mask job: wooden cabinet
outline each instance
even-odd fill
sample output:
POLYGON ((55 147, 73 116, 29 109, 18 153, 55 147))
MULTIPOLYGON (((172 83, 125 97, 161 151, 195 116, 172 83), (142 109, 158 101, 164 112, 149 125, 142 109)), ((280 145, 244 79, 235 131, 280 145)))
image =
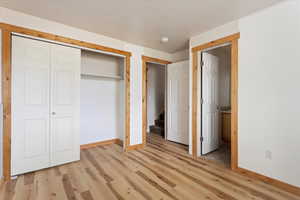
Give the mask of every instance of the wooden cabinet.
POLYGON ((222 138, 223 142, 230 143, 231 141, 231 112, 223 112, 221 113, 222 123, 222 138))

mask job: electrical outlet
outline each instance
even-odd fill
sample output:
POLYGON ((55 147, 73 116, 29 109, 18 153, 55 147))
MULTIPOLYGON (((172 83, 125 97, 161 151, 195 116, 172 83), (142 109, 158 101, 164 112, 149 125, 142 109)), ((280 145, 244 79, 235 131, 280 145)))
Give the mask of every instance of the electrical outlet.
POLYGON ((272 160, 272 152, 269 150, 268 149, 265 153, 265 158, 271 160, 272 160))

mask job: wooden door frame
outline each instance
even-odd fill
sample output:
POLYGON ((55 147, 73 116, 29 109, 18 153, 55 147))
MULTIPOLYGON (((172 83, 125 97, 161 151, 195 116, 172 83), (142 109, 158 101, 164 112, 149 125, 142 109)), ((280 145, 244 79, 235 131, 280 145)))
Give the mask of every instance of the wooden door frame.
POLYGON ((2 32, 2 91, 3 113, 3 176, 5 181, 10 180, 11 176, 11 74, 11 38, 13 33, 17 33, 43 39, 50 40, 80 47, 97 50, 110 53, 119 55, 124 56, 126 69, 125 74, 125 86, 126 84, 125 93, 125 113, 126 117, 125 122, 125 133, 124 150, 127 151, 130 146, 130 64, 131 52, 116 49, 100 45, 69 38, 53 34, 26 28, 3 23, 0 23, 0 28, 2 32))
POLYGON ((171 64, 172 62, 165 60, 155 58, 146 56, 142 56, 142 146, 143 148, 146 144, 147 128, 147 63, 151 63, 165 65, 171 64))
POLYGON ((198 73, 199 68, 198 63, 198 53, 205 50, 209 48, 216 47, 220 45, 228 43, 231 44, 231 169, 235 171, 238 167, 238 41, 240 37, 240 33, 236 33, 219 39, 214 41, 209 42, 192 48, 192 154, 194 158, 197 158, 198 146, 199 142, 201 142, 196 139, 198 138, 197 131, 198 126, 197 122, 198 98, 200 88, 198 88, 198 78, 199 80, 198 73))

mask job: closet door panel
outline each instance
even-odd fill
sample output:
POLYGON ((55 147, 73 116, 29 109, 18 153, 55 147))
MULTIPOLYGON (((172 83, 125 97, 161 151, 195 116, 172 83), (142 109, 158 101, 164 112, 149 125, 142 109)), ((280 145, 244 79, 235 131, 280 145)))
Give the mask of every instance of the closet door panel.
POLYGON ((51 45, 51 56, 52 76, 51 80, 52 84, 51 89, 51 151, 51 166, 53 166, 78 160, 80 156, 79 136, 80 128, 79 110, 80 88, 80 64, 81 54, 79 49, 56 45, 51 45))
POLYGON ((11 147, 12 155, 11 164, 12 168, 11 175, 15 175, 37 170, 48 167, 50 162, 49 149, 49 93, 50 87, 49 83, 50 75, 50 44, 17 36, 12 36, 12 130, 11 147))

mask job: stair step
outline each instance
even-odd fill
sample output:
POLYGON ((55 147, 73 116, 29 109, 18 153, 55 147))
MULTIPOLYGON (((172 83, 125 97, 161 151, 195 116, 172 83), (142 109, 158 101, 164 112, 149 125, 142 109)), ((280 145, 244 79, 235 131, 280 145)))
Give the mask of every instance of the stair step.
POLYGON ((158 135, 164 136, 164 128, 157 126, 153 125, 151 126, 150 127, 150 132, 153 133, 160 134, 158 135))
POLYGON ((155 120, 155 125, 160 127, 164 127, 164 120, 155 120))
POLYGON ((159 115, 159 120, 164 120, 164 112, 159 115))

